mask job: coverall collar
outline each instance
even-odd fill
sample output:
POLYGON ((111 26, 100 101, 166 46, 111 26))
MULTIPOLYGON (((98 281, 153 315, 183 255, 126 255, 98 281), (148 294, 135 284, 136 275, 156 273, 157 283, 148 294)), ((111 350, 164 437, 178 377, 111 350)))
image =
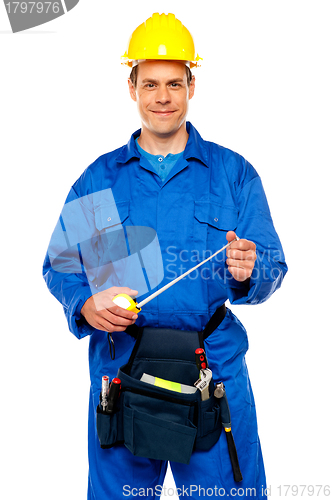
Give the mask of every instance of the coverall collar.
MULTIPOLYGON (((203 163, 208 168, 208 154, 207 149, 205 143, 198 132, 193 126, 190 122, 186 122, 186 128, 189 136, 184 152, 183 158, 186 160, 193 158, 197 159, 203 163)), ((119 154, 115 160, 119 163, 124 164, 128 162, 133 158, 139 159, 140 157, 135 141, 135 139, 141 134, 141 129, 139 129, 133 133, 128 143, 124 146, 119 154)))

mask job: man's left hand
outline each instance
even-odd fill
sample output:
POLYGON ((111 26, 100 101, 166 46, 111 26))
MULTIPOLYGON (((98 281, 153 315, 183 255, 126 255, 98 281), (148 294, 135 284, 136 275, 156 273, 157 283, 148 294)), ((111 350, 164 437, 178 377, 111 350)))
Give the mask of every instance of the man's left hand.
MULTIPOLYGON (((238 241, 234 241, 227 249, 226 253, 227 257, 226 264, 228 265, 228 269, 236 281, 243 282, 250 278, 254 267, 257 256, 256 253, 256 245, 251 241, 243 239, 239 239, 238 241)), ((228 243, 237 237, 234 231, 228 231, 226 236, 228 243)))

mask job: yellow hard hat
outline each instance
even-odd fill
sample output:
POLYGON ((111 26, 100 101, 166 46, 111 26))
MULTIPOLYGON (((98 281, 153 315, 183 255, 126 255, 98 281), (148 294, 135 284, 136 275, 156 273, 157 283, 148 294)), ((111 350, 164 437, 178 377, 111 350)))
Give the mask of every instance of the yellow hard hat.
POLYGON ((155 13, 137 28, 130 37, 127 52, 121 57, 122 63, 132 67, 134 61, 147 60, 177 60, 189 62, 190 68, 198 66, 197 62, 202 59, 195 52, 193 37, 185 26, 176 18, 174 14, 163 14, 155 13))

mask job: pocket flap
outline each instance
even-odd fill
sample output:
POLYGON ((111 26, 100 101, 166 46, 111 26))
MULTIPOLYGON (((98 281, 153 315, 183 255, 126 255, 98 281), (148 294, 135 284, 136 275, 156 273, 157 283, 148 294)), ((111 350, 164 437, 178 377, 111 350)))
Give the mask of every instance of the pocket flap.
POLYGON ((220 205, 214 202, 208 201, 195 201, 195 217, 198 221, 202 223, 206 223, 221 230, 227 230, 227 231, 236 229, 237 225, 238 217, 238 211, 234 208, 227 206, 220 205))
POLYGON ((96 208, 95 213, 95 220, 96 228, 100 231, 103 229, 109 228, 123 223, 127 219, 129 215, 129 201, 124 201, 111 204, 104 204, 96 208))

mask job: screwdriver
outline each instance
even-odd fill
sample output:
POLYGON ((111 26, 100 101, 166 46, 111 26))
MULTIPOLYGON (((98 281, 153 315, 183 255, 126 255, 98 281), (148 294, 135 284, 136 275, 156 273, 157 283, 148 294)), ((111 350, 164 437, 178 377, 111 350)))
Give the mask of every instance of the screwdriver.
POLYGON ((115 411, 116 403, 120 394, 121 388, 121 381, 119 378, 115 377, 116 378, 113 378, 111 383, 110 385, 108 398, 107 413, 112 415, 115 411))
POLYGON ((101 404, 103 412, 105 412, 107 408, 107 402, 109 390, 109 377, 107 376, 103 376, 102 379, 102 383, 101 400, 101 404))
POLYGON ((220 400, 221 413, 221 417, 222 425, 225 430, 226 438, 227 445, 229 453, 234 479, 237 482, 241 482, 243 479, 239 463, 237 452, 231 427, 231 420, 230 411, 226 394, 225 386, 222 382, 218 382, 215 387, 214 396, 220 400))
POLYGON ((112 299, 115 304, 128 310, 137 313, 141 311, 141 307, 165 291, 176 283, 195 270, 213 258, 228 247, 235 241, 237 241, 240 239, 237 237, 224 246, 209 257, 197 265, 187 271, 173 280, 169 283, 146 298, 137 304, 137 301, 128 295, 126 294, 118 294, 112 299))
POLYGON ((195 357, 196 365, 199 371, 202 370, 206 369, 208 368, 208 364, 205 352, 203 348, 197 348, 195 351, 195 357))

